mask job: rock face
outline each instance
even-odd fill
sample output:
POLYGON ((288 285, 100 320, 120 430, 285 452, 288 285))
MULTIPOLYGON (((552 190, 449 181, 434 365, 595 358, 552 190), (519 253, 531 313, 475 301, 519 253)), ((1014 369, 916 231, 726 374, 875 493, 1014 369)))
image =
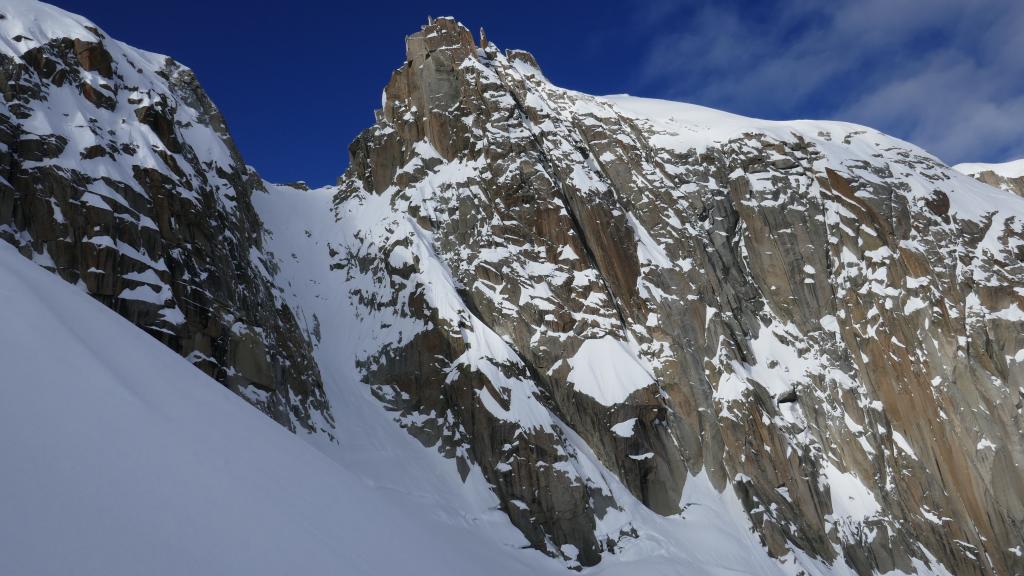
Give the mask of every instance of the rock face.
POLYGON ((417 440, 447 456, 465 478, 483 476, 510 520, 532 546, 577 568, 617 555, 647 555, 676 524, 647 522, 647 516, 698 517, 696 492, 726 495, 741 508, 743 538, 752 530, 781 573, 1024 574, 1024 201, 1011 178, 1001 191, 952 170, 920 149, 867 128, 836 122, 765 122, 683 104, 626 97, 594 97, 555 87, 526 51, 502 52, 451 19, 437 19, 406 40, 407 58, 388 83, 375 123, 352 142, 350 167, 331 191, 336 229, 304 232, 321 265, 313 297, 328 303, 307 310, 281 269, 304 255, 270 253, 271 236, 254 205, 276 193, 242 162, 218 113, 188 68, 113 41, 86 21, 39 3, 0 0, 0 170, 0 238, 138 325, 288 427, 332 438, 335 429, 325 388, 366 387, 417 440), (354 345, 359 383, 346 381, 320 360, 336 352, 319 347, 322 314, 354 345))
POLYGON ((272 260, 262 251, 263 229, 249 198, 263 183, 240 159, 222 118, 188 69, 168 58, 136 50, 108 38, 87 21, 41 3, 5 2, 0 8, 0 85, 3 91, 0 126, 0 237, 18 247, 22 254, 78 286, 179 353, 286 426, 311 430, 329 430, 330 416, 305 331, 276 292, 272 260))
POLYGON ((537 548, 588 566, 637 536, 612 486, 618 483, 659 514, 686 514, 683 488, 698 473, 739 496, 765 548, 780 560, 808 557, 859 573, 948 570, 957 574, 1014 574, 1024 571, 1024 399, 1024 203, 1020 198, 975 182, 911 145, 862 127, 836 122, 761 122, 688 105, 625 97, 597 98, 554 87, 524 51, 501 53, 491 40, 477 48, 469 31, 451 19, 438 19, 406 39, 407 60, 386 86, 377 121, 351 144, 351 162, 335 196, 338 220, 364 223, 336 248, 335 270, 358 280, 351 296, 365 311, 360 320, 374 348, 361 362, 365 381, 415 437, 454 458, 463 470, 479 465, 513 522, 537 548))
POLYGON ((984 171, 973 176, 985 183, 995 187, 1001 188, 1024 197, 1024 176, 1012 177, 1002 176, 994 171, 984 171))

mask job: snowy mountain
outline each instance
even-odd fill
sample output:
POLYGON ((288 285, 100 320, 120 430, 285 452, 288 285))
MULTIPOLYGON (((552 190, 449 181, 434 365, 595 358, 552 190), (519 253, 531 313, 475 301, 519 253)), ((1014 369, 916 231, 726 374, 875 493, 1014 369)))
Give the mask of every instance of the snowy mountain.
POLYGON ((406 39, 407 57, 385 88, 377 120, 352 143, 350 167, 335 186, 316 190, 265 183, 241 160, 215 107, 186 67, 113 41, 86 20, 40 3, 0 0, 4 92, 0 238, 168 346, 180 359, 77 292, 0 249, 10 299, 2 301, 5 364, 34 357, 6 386, 7 461, 19 462, 20 516, 0 515, 0 529, 23 542, 8 571, 32 573, 194 571, 280 573, 285 565, 349 573, 563 573, 570 567, 597 574, 1016 574, 1024 568, 1024 198, 974 180, 912 145, 867 128, 839 122, 768 122, 685 104, 622 96, 596 97, 553 86, 528 52, 503 51, 451 19, 437 19, 406 39), (73 528, 99 519, 111 530, 42 563, 30 551, 53 540, 40 527, 62 522, 73 528), (297 434, 290 436, 214 385, 211 376, 297 434), (89 430, 70 450, 48 434, 26 433, 43 430, 89 430), (68 494, 66 506, 46 508, 52 492, 68 494), (156 541, 179 546, 151 554, 156 541))
POLYGON ((990 185, 1024 196, 1024 159, 997 164, 975 163, 966 163, 955 165, 954 169, 978 179, 990 185))
POLYGON ((33 260, 79 286, 289 427, 328 430, 331 415, 323 400, 322 386, 305 334, 274 292, 273 269, 262 249, 262 230, 248 198, 262 183, 240 158, 220 115, 188 69, 166 57, 137 50, 109 38, 88 21, 45 4, 24 0, 1 0, 0 11, 0 78, 4 87, 4 106, 0 121, 0 236, 33 260))

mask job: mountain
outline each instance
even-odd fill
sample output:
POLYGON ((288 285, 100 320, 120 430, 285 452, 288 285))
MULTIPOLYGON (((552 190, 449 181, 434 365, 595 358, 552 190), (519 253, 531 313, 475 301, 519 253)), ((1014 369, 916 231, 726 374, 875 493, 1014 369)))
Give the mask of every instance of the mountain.
MULTIPOLYGON (((553 86, 530 53, 501 50, 450 18, 436 19, 406 39, 407 58, 386 86, 376 121, 350 145, 350 165, 336 186, 315 190, 263 182, 239 157, 218 112, 184 66, 112 41, 87 21, 42 4, 2 0, 4 98, 0 236, 37 263, 78 286, 293 431, 328 461, 376 490, 363 508, 350 480, 337 480, 339 503, 325 484, 301 492, 326 506, 317 515, 317 542, 342 545, 385 492, 422 524, 392 534, 388 549, 414 553, 457 544, 451 563, 493 556, 494 571, 528 572, 770 574, 1016 574, 1024 568, 1024 198, 976 181, 908 143, 858 125, 835 122, 755 120, 687 104, 623 96, 595 97, 553 86), (419 548, 415 534, 430 532, 434 544, 419 548)), ((230 432, 215 447, 275 460, 275 487, 309 475, 280 438, 214 415, 230 432)), ((149 407, 213 402, 172 391, 182 377, 140 367, 132 382, 150 374, 162 393, 149 407)), ((199 423, 181 442, 201 444, 212 429, 199 423)), ((21 439, 15 461, 32 462, 39 451, 21 439)), ((350 571, 387 573, 392 566, 368 561, 350 571)), ((425 573, 447 573, 458 568, 429 561, 419 567, 425 573)), ((369 550, 383 533, 369 529, 360 545, 369 550)), ((275 490, 265 490, 259 505, 277 504, 275 490)), ((115 442, 103 435, 91 449, 115 442)))
POLYGON ((376 125, 358 136, 336 200, 338 219, 362 224, 337 250, 334 267, 357 279, 350 291, 372 315, 361 330, 377 334, 360 361, 364 379, 419 438, 462 461, 477 463, 505 503, 511 519, 536 546, 591 564, 633 537, 634 527, 604 473, 582 458, 588 448, 643 504, 662 515, 686 514, 680 495, 693 476, 706 473, 714 488, 738 494, 765 546, 775 557, 792 559, 797 551, 862 572, 904 570, 935 557, 953 573, 1019 572, 1023 486, 1021 480, 1022 242, 1024 201, 959 174, 922 150, 868 128, 842 123, 756 121, 689 105, 624 97, 596 98, 552 86, 526 52, 502 53, 452 20, 440 19, 407 39, 407 62, 392 75, 376 125))
POLYGON ((3 0, 0 9, 0 77, 5 105, 0 119, 0 237, 18 247, 23 254, 80 287, 291 428, 329 431, 331 416, 304 329, 275 292, 273 267, 262 248, 262 228, 249 199, 262 182, 241 160, 221 116, 187 68, 166 57, 144 52, 110 39, 88 21, 47 5, 26 0, 3 0))
POLYGON ((987 184, 1024 196, 1024 159, 999 164, 967 163, 955 165, 954 169, 978 179, 987 184))

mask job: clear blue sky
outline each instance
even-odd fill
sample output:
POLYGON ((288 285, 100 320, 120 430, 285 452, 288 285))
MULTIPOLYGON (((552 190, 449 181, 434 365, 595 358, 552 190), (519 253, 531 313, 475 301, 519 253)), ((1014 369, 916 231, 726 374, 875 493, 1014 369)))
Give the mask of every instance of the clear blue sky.
POLYGON ((56 5, 89 18, 114 37, 146 50, 167 54, 191 67, 224 114, 244 156, 267 180, 331 184, 347 165, 347 144, 374 120, 372 114, 392 70, 404 61, 404 36, 419 29, 428 16, 454 15, 476 33, 481 25, 499 47, 531 50, 552 82, 594 94, 623 93, 688 101, 762 118, 834 118, 864 123, 921 145, 951 163, 966 161, 1002 161, 1024 156, 1024 3, 1017 0, 819 0, 694 2, 666 0, 521 1, 517 2, 405 0, 371 2, 195 0, 153 3, 128 0, 52 0, 56 5))

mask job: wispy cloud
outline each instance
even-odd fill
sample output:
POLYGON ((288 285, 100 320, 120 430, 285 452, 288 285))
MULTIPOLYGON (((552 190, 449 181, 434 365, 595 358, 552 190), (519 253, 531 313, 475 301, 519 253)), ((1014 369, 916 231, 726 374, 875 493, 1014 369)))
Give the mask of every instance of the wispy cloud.
POLYGON ((637 81, 644 91, 748 114, 780 118, 799 116, 831 117, 867 124, 917 143, 950 162, 970 160, 1001 160, 1024 156, 1024 4, 1018 0, 842 0, 835 1, 793 0, 786 2, 724 2, 694 6, 665 1, 652 2, 637 18, 636 25, 646 30, 652 41, 637 81), (667 23, 683 23, 676 29, 667 29, 667 23))

